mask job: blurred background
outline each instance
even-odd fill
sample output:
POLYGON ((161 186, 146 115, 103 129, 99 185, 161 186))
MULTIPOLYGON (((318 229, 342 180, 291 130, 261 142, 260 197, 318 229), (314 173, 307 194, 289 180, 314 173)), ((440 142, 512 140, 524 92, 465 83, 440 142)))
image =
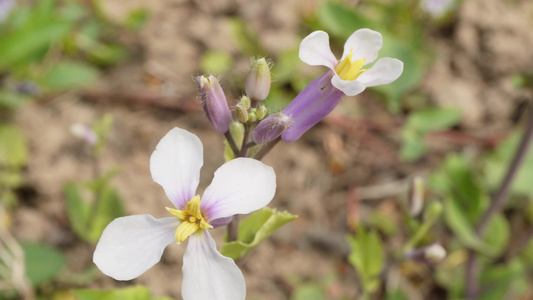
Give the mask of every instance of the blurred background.
MULTIPOLYGON (((381 32, 385 43, 379 57, 396 57, 405 63, 404 73, 395 83, 370 89, 355 97, 345 97, 335 111, 295 143, 281 143, 263 160, 277 171, 278 189, 271 206, 299 216, 251 252, 242 263, 249 299, 462 299, 465 294, 465 269, 469 249, 479 255, 480 299, 533 299, 533 288, 530 284, 533 271, 533 154, 529 153, 517 174, 503 212, 496 214, 481 237, 474 230, 499 186, 518 145, 533 99, 533 2, 526 0, 293 0, 223 0, 213 1, 171 0, 149 1, 129 0, 50 0, 28 1, 0 0, 0 299, 180 299, 182 257, 186 246, 169 245, 161 262, 133 282, 118 282, 103 275, 92 263, 92 252, 104 227, 117 216, 148 213, 158 218, 167 217, 168 201, 161 187, 151 180, 148 160, 158 141, 175 125, 199 135, 206 153, 199 190, 207 187, 215 170, 224 162, 223 137, 213 130, 204 115, 193 78, 204 73, 219 75, 230 106, 244 93, 244 82, 252 57, 265 56, 274 63, 272 88, 266 104, 274 112, 282 110, 310 81, 325 72, 325 68, 307 66, 298 59, 298 46, 303 37, 315 30, 328 31, 333 52, 340 57, 345 39, 357 29, 368 28, 381 32), (427 252, 429 245, 441 245, 444 251, 427 252)), ((218 228, 213 234, 220 248, 225 231, 218 228)))

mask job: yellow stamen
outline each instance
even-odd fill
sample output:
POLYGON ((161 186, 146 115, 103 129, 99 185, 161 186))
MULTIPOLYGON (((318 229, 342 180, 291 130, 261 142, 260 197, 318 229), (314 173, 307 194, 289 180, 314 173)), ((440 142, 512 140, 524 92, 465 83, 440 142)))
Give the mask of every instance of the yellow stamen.
POLYGON ((195 232, 200 229, 207 229, 212 227, 205 219, 201 214, 200 203, 200 196, 197 195, 190 200, 186 205, 185 210, 181 210, 170 208, 166 208, 170 213, 178 218, 182 221, 176 230, 175 234, 175 238, 178 244, 182 242, 195 232))
POLYGON ((337 65, 335 69, 336 73, 338 74, 340 78, 346 81, 352 81, 357 79, 361 74, 367 70, 362 68, 365 64, 367 58, 363 58, 352 61, 353 53, 353 48, 348 55, 340 62, 337 65))

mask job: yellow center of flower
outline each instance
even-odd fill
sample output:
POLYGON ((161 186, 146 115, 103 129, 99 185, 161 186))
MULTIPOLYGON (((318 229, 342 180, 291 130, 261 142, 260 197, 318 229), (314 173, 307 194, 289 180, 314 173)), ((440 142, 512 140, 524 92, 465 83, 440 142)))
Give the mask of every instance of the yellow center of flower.
POLYGON ((182 242, 195 232, 200 229, 205 229, 212 228, 202 215, 200 208, 200 197, 201 196, 197 195, 190 200, 186 205, 185 210, 181 210, 170 208, 166 208, 170 213, 178 218, 182 221, 176 230, 175 235, 175 239, 178 244, 182 242))
POLYGON ((336 73, 338 74, 340 78, 346 81, 352 81, 357 79, 363 72, 367 71, 367 69, 362 69, 366 61, 366 58, 363 58, 352 61, 353 48, 348 55, 340 62, 339 62, 335 68, 336 73))

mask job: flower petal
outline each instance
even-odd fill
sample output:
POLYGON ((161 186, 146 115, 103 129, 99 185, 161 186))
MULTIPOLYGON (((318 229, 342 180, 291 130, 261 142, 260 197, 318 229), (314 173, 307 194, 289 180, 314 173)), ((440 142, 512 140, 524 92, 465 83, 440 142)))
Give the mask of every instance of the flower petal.
POLYGON ((366 87, 370 87, 390 83, 396 80, 402 74, 403 70, 403 62, 397 59, 393 58, 381 58, 367 71, 361 74, 357 80, 364 84, 366 87))
POLYGON ((179 209, 183 209, 188 201, 194 196, 199 182, 200 170, 203 164, 203 149, 202 144, 197 136, 183 129, 178 128, 174 128, 161 139, 157 146, 150 159, 150 170, 154 181, 162 186, 171 202, 179 209))
POLYGON ((337 61, 335 57, 331 51, 329 43, 329 37, 327 33, 323 31, 315 31, 310 34, 302 40, 299 50, 299 58, 305 63, 313 66, 318 65, 322 65, 327 67, 331 69, 334 69, 337 63, 337 61))
POLYGON ((292 142, 300 138, 304 133, 330 113, 339 103, 344 96, 343 92, 334 87, 331 82, 334 72, 328 71, 321 76, 315 79, 302 91, 294 98, 294 100, 281 112, 291 118, 291 125, 282 135, 282 139, 286 142, 292 142))
POLYGON ((341 60, 345 58, 350 52, 353 48, 352 62, 353 61, 363 58, 366 58, 366 64, 373 62, 378 56, 379 51, 383 45, 383 41, 382 37, 380 33, 369 29, 361 29, 354 32, 347 40, 344 46, 344 50, 343 55, 341 60))
POLYGON ((207 188, 204 193, 201 204, 201 208, 205 218, 210 222, 211 220, 228 217, 237 214, 246 214, 259 209, 267 205, 272 199, 275 193, 276 187, 276 177, 273 169, 259 161, 248 158, 237 158, 226 163, 219 168, 215 173, 212 183, 207 188))
POLYGON ((354 96, 364 91, 365 89, 365 85, 360 82, 359 80, 349 81, 342 80, 336 73, 333 77, 331 82, 333 86, 342 91, 345 95, 350 96, 354 96))
POLYGON ((220 254, 217 250, 215 242, 205 229, 204 232, 199 234, 194 234, 189 237, 188 245, 183 260, 183 267, 182 298, 189 300, 228 300, 226 299, 244 300, 246 295, 246 287, 243 275, 233 260, 220 254))
POLYGON ((130 280, 139 276, 160 261, 164 248, 174 241, 174 233, 179 223, 178 219, 174 217, 160 219, 156 219, 150 215, 135 215, 115 219, 106 227, 96 247, 93 257, 93 261, 103 273, 117 280, 130 280))

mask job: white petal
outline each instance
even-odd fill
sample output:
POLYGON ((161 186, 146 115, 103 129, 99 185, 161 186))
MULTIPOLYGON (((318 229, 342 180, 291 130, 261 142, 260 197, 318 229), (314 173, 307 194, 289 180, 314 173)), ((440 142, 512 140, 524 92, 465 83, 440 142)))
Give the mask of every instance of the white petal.
POLYGON ((352 61, 363 58, 366 58, 366 63, 370 63, 374 61, 378 56, 379 51, 383 45, 383 41, 382 37, 380 33, 369 29, 361 29, 356 31, 349 37, 344 46, 344 50, 343 55, 341 60, 345 58, 350 52, 353 49, 352 61))
POLYGON ((403 70, 403 62, 397 59, 393 58, 381 58, 367 71, 363 73, 359 76, 357 80, 363 83, 366 87, 370 87, 390 83, 396 80, 402 74, 403 70))
POLYGON ((322 65, 327 67, 331 69, 334 69, 337 63, 337 61, 335 57, 331 51, 329 43, 329 37, 327 33, 323 31, 315 31, 310 34, 302 40, 299 50, 299 58, 305 63, 309 65, 322 65))
POLYGON ((156 219, 150 215, 135 215, 114 219, 105 229, 96 247, 93 258, 93 261, 103 273, 117 280, 130 280, 139 276, 149 269, 155 264, 160 261, 164 248, 174 241, 174 234, 179 222, 177 218, 173 217, 160 219, 156 219))
POLYGON ((178 209, 183 209, 188 201, 195 196, 195 192, 199 182, 200 170, 203 164, 203 149, 202 144, 197 136, 185 130, 178 128, 174 128, 161 139, 152 155, 150 159, 150 169, 153 180, 164 188, 167 196, 178 209))
POLYGON ((246 214, 259 209, 267 205, 272 199, 275 193, 276 185, 276 177, 273 169, 259 161, 248 158, 238 158, 228 162, 223 165, 215 172, 213 180, 209 187, 205 191, 201 203, 202 211, 209 222, 210 220, 227 217, 237 214, 246 214))
POLYGON ((183 299, 188 300, 244 300, 246 295, 246 287, 243 275, 240 270, 232 259, 222 255, 217 251, 215 242, 206 230, 200 234, 194 234, 189 237, 187 249, 183 259, 183 272, 182 295, 183 299))
POLYGON ((354 96, 364 91, 366 86, 357 80, 352 81, 348 81, 342 80, 336 73, 332 79, 332 85, 343 92, 344 92, 345 95, 350 96, 354 96))

